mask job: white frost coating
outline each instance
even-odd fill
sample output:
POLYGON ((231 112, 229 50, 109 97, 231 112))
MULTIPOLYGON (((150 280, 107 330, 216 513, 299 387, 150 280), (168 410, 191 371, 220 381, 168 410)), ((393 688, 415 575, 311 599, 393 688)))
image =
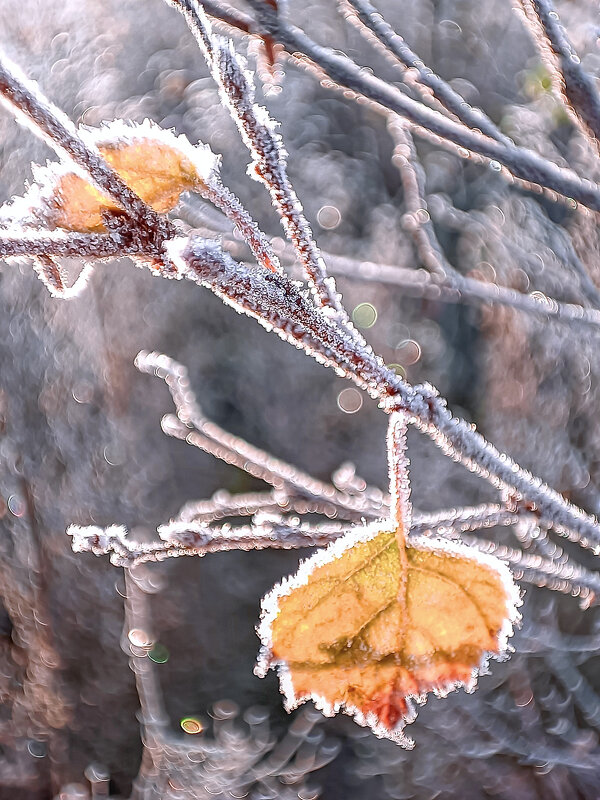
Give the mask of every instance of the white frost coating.
MULTIPOLYGON (((310 699, 325 716, 332 716, 341 711, 353 717, 358 724, 371 728, 374 734, 380 738, 387 738, 406 748, 413 748, 414 742, 403 734, 404 727, 414 721, 417 715, 416 706, 424 704, 427 698, 426 694, 406 696, 409 714, 402 718, 393 729, 389 729, 372 713, 365 715, 355 707, 341 703, 332 704, 323 697, 315 693, 300 696, 296 696, 290 671, 286 662, 275 658, 272 649, 272 625, 279 613, 279 600, 298 588, 306 585, 314 570, 334 561, 357 544, 364 543, 384 532, 392 532, 396 529, 388 519, 354 529, 327 547, 301 563, 296 574, 284 579, 263 598, 261 605, 261 618, 256 630, 262 644, 255 668, 255 674, 263 678, 270 668, 277 668, 285 708, 289 712, 310 699)), ((433 553, 470 559, 494 571, 499 577, 506 595, 507 615, 497 637, 498 653, 486 652, 473 670, 469 682, 457 681, 431 689, 436 696, 442 697, 462 687, 468 692, 474 691, 478 675, 487 674, 489 659, 504 660, 510 655, 508 642, 521 618, 518 609, 522 602, 521 592, 514 582, 511 572, 506 565, 494 557, 471 548, 460 543, 427 537, 411 537, 409 548, 433 553)))
POLYGON ((90 277, 94 270, 94 266, 93 262, 85 263, 76 279, 70 287, 61 286, 56 286, 48 276, 43 266, 34 261, 34 269, 39 279, 43 282, 51 296, 58 299, 67 300, 80 295, 83 290, 87 285, 90 277))
POLYGON ((82 139, 86 144, 97 147, 118 143, 129 144, 139 141, 155 141, 180 152, 185 158, 191 162, 198 177, 203 183, 208 184, 219 171, 220 157, 213 153, 209 145, 202 143, 193 146, 184 134, 178 135, 172 130, 162 128, 151 120, 146 119, 140 123, 127 122, 117 119, 102 124, 99 128, 81 126, 78 131, 82 139))
MULTIPOLYGON (((171 130, 164 129, 147 119, 140 123, 131 123, 119 120, 104 123, 98 128, 80 126, 78 134, 87 146, 95 153, 99 147, 120 143, 131 145, 136 142, 157 142, 177 151, 190 162, 200 184, 208 185, 219 175, 220 157, 212 152, 209 146, 205 144, 192 145, 184 135, 178 135, 171 130)), ((33 183, 28 186, 24 195, 14 197, 0 209, 0 220, 4 222, 26 224, 42 220, 46 222, 46 217, 60 179, 69 174, 75 174, 90 183, 90 176, 84 168, 70 159, 63 161, 48 162, 44 165, 32 164, 33 183)))
MULTIPOLYGON (((186 262, 183 258, 183 253, 190 240, 186 237, 178 237, 167 240, 163 245, 165 254, 169 260, 177 269, 180 274, 185 275, 189 272, 189 268, 186 262)), ((136 358, 136 363, 137 368, 144 360, 142 354, 146 355, 143 350, 136 358)), ((164 358, 171 362, 166 355, 164 358)))
POLYGON ((102 528, 95 526, 86 526, 70 525, 67 529, 67 535, 72 536, 72 549, 74 553, 91 552, 97 555, 109 553, 112 549, 112 543, 116 539, 123 543, 127 536, 127 529, 123 526, 113 525, 106 528, 102 528))
POLYGON ((408 418, 405 412, 395 411, 390 414, 387 438, 387 451, 390 493, 390 507, 391 517, 397 527, 401 525, 405 537, 410 529, 412 520, 412 506, 410 502, 410 484, 408 468, 410 463, 407 454, 407 444, 406 439, 408 418))

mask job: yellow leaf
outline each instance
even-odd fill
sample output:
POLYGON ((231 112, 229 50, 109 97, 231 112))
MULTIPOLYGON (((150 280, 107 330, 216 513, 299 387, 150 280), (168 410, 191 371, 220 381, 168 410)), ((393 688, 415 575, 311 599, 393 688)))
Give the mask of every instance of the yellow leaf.
MULTIPOLYGON (((183 192, 204 187, 217 166, 217 159, 206 146, 193 147, 184 137, 179 137, 148 122, 134 127, 116 121, 93 133, 87 132, 87 137, 98 149, 104 158, 122 178, 127 185, 157 212, 164 213, 174 208, 183 192)), ((72 231, 85 232, 99 232, 106 230, 101 213, 119 211, 118 207, 112 200, 81 176, 73 172, 51 173, 45 180, 43 217, 46 224, 72 231)))
POLYGON ((499 656, 505 651, 520 598, 507 567, 493 558, 476 553, 462 545, 425 538, 412 539, 405 549, 399 547, 395 531, 381 523, 351 533, 302 564, 297 574, 274 589, 263 601, 263 618, 259 631, 264 646, 257 672, 264 674, 269 666, 278 666, 288 709, 310 698, 328 715, 343 709, 375 732, 407 746, 413 745, 402 733, 403 726, 415 718, 414 701, 423 702, 430 691, 442 696, 460 684, 472 689, 478 670, 490 655, 499 656))

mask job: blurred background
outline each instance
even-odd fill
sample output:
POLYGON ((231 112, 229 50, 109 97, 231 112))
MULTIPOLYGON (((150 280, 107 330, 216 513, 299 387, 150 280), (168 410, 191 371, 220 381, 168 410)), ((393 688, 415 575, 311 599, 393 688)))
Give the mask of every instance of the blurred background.
MULTIPOLYGON (((69 524, 124 524, 146 541, 185 501, 262 488, 259 481, 161 433, 160 419, 173 405, 163 382, 137 372, 132 362, 140 348, 163 351, 187 366, 202 409, 218 424, 322 479, 350 460, 368 483, 386 489, 385 418, 369 398, 197 286, 154 278, 125 260, 98 266, 83 294, 67 302, 50 298, 27 261, 2 265, 0 280, 0 798, 8 800, 129 796, 142 754, 134 679, 120 644, 125 590, 122 571, 91 555, 73 556, 65 530, 69 524)), ((466 798, 597 798, 600 794, 600 617, 596 608, 582 611, 574 598, 529 586, 512 660, 494 665, 475 693, 430 699, 409 731, 417 746, 409 753, 344 719, 301 718, 309 728, 292 780, 283 768, 261 786, 242 778, 237 790, 219 782, 219 774, 244 769, 243 751, 268 754, 289 726, 274 673, 262 681, 253 675, 260 598, 277 580, 295 570, 302 552, 254 552, 175 560, 145 569, 152 626, 162 649, 153 666, 174 734, 186 718, 201 719, 213 758, 143 797, 319 797, 335 800, 466 798)), ((337 275, 346 305, 376 351, 413 382, 429 381, 438 387, 456 414, 476 423, 487 438, 586 510, 600 512, 599 336, 505 307, 443 303, 408 296, 398 287, 337 275)), ((160 0, 0 1, 0 36, 4 50, 72 120, 92 126, 111 119, 152 120, 222 154, 222 174, 283 254, 283 234, 264 188, 244 174, 249 158, 182 17, 160 0)), ((237 37, 237 46, 261 72, 256 95, 281 124, 292 180, 322 249, 328 254, 411 269, 418 267, 399 173, 392 162, 393 143, 383 115, 320 83, 318 77, 285 60, 266 70, 257 38, 237 37)), ((431 219, 448 260, 461 274, 589 306, 580 270, 600 286, 600 244, 595 217, 510 184, 504 175, 427 141, 417 139, 431 219)), ((378 0, 378 9, 427 63, 517 142, 597 180, 598 161, 557 100, 536 48, 509 0, 378 0)), ((491 487, 442 456, 424 437, 410 435, 413 504, 424 512, 493 500, 491 487)), ((317 41, 344 53, 398 85, 403 74, 344 20, 334 0, 287 2, 282 13, 317 41)), ((32 162, 42 163, 54 153, 3 109, 0 114, 0 202, 23 193, 32 162)), ((556 7, 589 74, 600 74, 599 7, 591 0, 562 0, 556 7)), ((187 199, 175 215, 223 240, 237 259, 250 257, 223 216, 198 199, 187 199)), ((493 534, 511 547, 519 544, 509 528, 493 534)))

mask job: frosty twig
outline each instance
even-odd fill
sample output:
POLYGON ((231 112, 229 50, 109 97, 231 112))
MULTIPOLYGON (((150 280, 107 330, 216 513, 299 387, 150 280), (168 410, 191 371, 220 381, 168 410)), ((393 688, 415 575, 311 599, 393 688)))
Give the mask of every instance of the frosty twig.
POLYGON ((593 78, 586 73, 553 7, 551 0, 519 0, 526 22, 551 73, 555 89, 563 99, 566 108, 597 154, 599 153, 600 125, 600 97, 593 78))
POLYGON ((376 76, 368 73, 348 57, 316 43, 304 32, 283 19, 267 4, 257 0, 252 4, 257 14, 256 32, 271 36, 302 64, 306 59, 334 82, 372 101, 376 104, 405 118, 417 135, 435 139, 436 143, 443 145, 447 142, 505 166, 512 175, 530 185, 541 186, 594 210, 600 210, 600 186, 579 176, 572 170, 560 167, 528 149, 500 142, 458 123, 412 99, 376 76))
POLYGON ((295 248, 299 258, 314 289, 316 299, 321 305, 333 307, 344 323, 349 322, 331 279, 327 279, 324 261, 317 247, 297 196, 287 176, 286 153, 279 136, 275 131, 275 124, 264 109, 258 107, 254 100, 254 89, 251 76, 245 69, 229 41, 213 35, 210 23, 200 2, 196 0, 172 0, 172 4, 181 11, 195 36, 215 79, 221 90, 225 102, 253 158, 252 171, 268 188, 274 205, 279 212, 282 223, 295 248))
MULTIPOLYGON (((410 69, 418 74, 416 85, 431 92, 441 106, 469 128, 479 130, 484 134, 508 145, 513 144, 481 109, 471 107, 459 93, 428 66, 420 58, 368 0, 342 0, 341 4, 350 19, 355 21, 361 32, 369 31, 383 50, 406 69, 410 69)), ((427 91, 422 91, 423 99, 427 98, 427 91)))
MULTIPOLYGON (((143 244, 146 255, 151 255, 160 263, 162 259, 162 242, 176 233, 174 226, 167 218, 155 212, 137 195, 106 162, 92 144, 83 140, 70 120, 50 103, 37 91, 37 87, 21 77, 17 69, 5 59, 0 58, 0 97, 11 107, 24 117, 27 122, 33 125, 35 131, 44 135, 51 145, 83 169, 93 183, 110 196, 127 214, 136 225, 137 232, 145 234, 144 243, 137 242, 138 252, 143 244)), ((170 265, 162 265, 165 270, 170 272, 170 265)))
MULTIPOLYGON (((126 212, 118 230, 137 244, 139 260, 159 258, 169 273, 204 285, 239 311, 251 316, 286 340, 370 393, 387 412, 402 411, 413 425, 430 436, 445 453, 511 495, 515 501, 524 500, 536 509, 538 516, 561 534, 599 553, 600 549, 600 528, 596 520, 583 512, 490 445, 467 422, 454 418, 434 389, 427 385, 413 387, 384 365, 349 324, 340 300, 325 276, 324 264, 313 246, 310 231, 303 227, 303 219, 281 163, 268 180, 283 217, 290 216, 290 235, 300 253, 305 252, 313 270, 311 277, 319 298, 316 305, 295 284, 279 273, 251 270, 233 260, 218 244, 193 235, 177 239, 174 225, 147 207, 128 187, 121 191, 121 180, 77 134, 72 125, 4 66, 0 72, 0 91, 60 148, 82 166, 99 186, 112 194, 126 212), (334 308, 334 313, 324 311, 318 303, 334 308)), ((248 79, 229 44, 212 36, 198 3, 186 0, 186 9, 200 21, 194 28, 261 170, 270 169, 271 162, 282 155, 281 145, 272 132, 272 122, 255 107, 248 79)), ((349 496, 342 503, 357 511, 356 498, 349 496)), ((253 458, 252 450, 236 454, 236 459, 253 458)), ((264 454, 260 454, 256 467, 263 470, 264 454)), ((299 489, 306 489, 305 476, 301 476, 299 489)), ((334 488, 333 499, 340 500, 341 495, 334 488)), ((292 484, 294 474, 282 476, 292 484)), ((229 458, 236 449, 229 447, 229 458)))

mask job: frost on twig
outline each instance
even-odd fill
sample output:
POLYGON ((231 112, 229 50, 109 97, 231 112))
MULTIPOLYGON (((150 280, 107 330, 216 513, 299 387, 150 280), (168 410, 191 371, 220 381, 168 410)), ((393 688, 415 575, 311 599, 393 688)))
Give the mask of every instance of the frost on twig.
POLYGON ((518 0, 529 29, 552 76, 555 91, 561 96, 565 107, 573 120, 581 130, 597 156, 599 152, 600 126, 600 96, 593 77, 586 73, 570 41, 550 0, 518 0))
MULTIPOLYGON (((168 559, 188 556, 200 557, 213 553, 244 550, 289 549, 324 547, 341 538, 350 530, 349 524, 340 522, 308 523, 296 519, 288 520, 276 517, 262 518, 259 514, 251 525, 210 525, 199 522, 175 521, 159 526, 158 531, 161 541, 150 543, 131 540, 124 526, 113 525, 103 529, 96 526, 70 526, 67 532, 72 538, 72 549, 78 553, 90 552, 97 556, 108 555, 112 565, 131 568, 147 563, 158 563, 168 559)), ((595 604, 600 592, 600 576, 571 562, 561 563, 539 556, 530 555, 490 540, 459 532, 450 524, 456 512, 440 512, 439 517, 446 522, 433 528, 417 513, 407 541, 421 541, 421 531, 454 540, 459 539, 470 547, 483 553, 491 555, 509 564, 518 580, 578 597, 583 609, 595 604)), ((495 516, 489 517, 472 518, 470 529, 498 524, 495 516)))
POLYGON ((280 136, 276 133, 275 124, 266 110, 255 103, 252 74, 247 71, 241 58, 235 51, 231 42, 213 34, 210 23, 200 3, 195 0, 172 0, 172 4, 182 12, 197 40, 215 79, 221 90, 223 99, 239 129, 243 139, 252 154, 253 160, 249 173, 263 182, 270 192, 274 206, 304 268, 318 303, 333 308, 339 321, 361 339, 350 322, 336 290, 333 279, 327 277, 323 258, 318 249, 299 200, 287 176, 286 153, 280 136))
POLYGON ((270 330, 275 330, 285 340, 302 349, 322 364, 330 366, 378 399, 386 411, 401 410, 407 412, 409 421, 424 433, 428 434, 443 452, 502 490, 511 489, 516 496, 534 504, 543 518, 560 528, 560 533, 595 551, 600 549, 600 529, 596 520, 568 502, 556 492, 493 447, 469 424, 453 416, 435 390, 428 385, 412 387, 384 365, 380 358, 358 348, 353 338, 314 310, 295 287, 282 276, 269 274, 258 276, 216 250, 209 242, 191 239, 183 242, 175 241, 169 244, 169 252, 182 274, 208 287, 226 302, 241 312, 253 317, 270 330))
POLYGON ((317 70, 328 77, 332 88, 351 90, 355 99, 372 101, 373 107, 383 109, 387 117, 389 110, 404 118, 419 137, 425 137, 439 146, 449 147, 455 152, 457 147, 464 157, 473 154, 482 157, 488 165, 492 162, 502 164, 526 188, 543 187, 555 200, 557 196, 570 204, 575 201, 591 209, 600 210, 600 186, 576 174, 573 170, 560 167, 531 150, 498 141, 451 119, 411 98, 392 85, 367 71, 344 54, 316 43, 304 32, 277 15, 269 5, 261 0, 252 0, 258 19, 255 29, 257 33, 271 35, 302 66, 317 70))
POLYGON ((429 101, 431 93, 441 106, 468 127, 480 131, 484 134, 508 145, 513 144, 481 109, 471 107, 455 89, 432 70, 410 47, 407 43, 389 24, 368 0, 340 0, 340 4, 347 17, 356 24, 361 33, 370 35, 365 37, 379 45, 395 64, 401 64, 405 71, 410 70, 418 76, 414 82, 421 94, 423 101, 429 101))
MULTIPOLYGON (((160 261, 162 257, 162 241, 175 233, 173 224, 149 207, 106 162, 92 142, 85 141, 70 120, 42 96, 36 85, 24 78, 16 67, 2 57, 0 61, 0 98, 30 126, 37 135, 42 135, 59 154, 82 169, 95 186, 115 201, 137 225, 138 230, 146 233, 144 245, 160 261)), ((168 264, 163 266, 169 272, 168 264)))
POLYGON ((461 540, 474 548, 496 556, 512 565, 520 579, 578 597, 583 606, 591 605, 600 589, 600 577, 573 561, 559 548, 548 543, 538 552, 526 553, 468 533, 496 527, 515 526, 516 537, 525 544, 535 538, 531 526, 540 524, 530 511, 496 504, 439 511, 434 514, 415 514, 411 525, 407 492, 405 459, 401 440, 404 415, 398 412, 392 415, 389 443, 391 450, 390 481, 396 501, 364 484, 350 493, 320 481, 227 432, 204 417, 191 390, 185 368, 161 354, 139 353, 136 364, 141 371, 155 374, 166 381, 178 413, 162 422, 164 430, 263 480, 274 487, 273 491, 236 495, 217 493, 212 499, 187 504, 174 519, 158 528, 160 542, 137 543, 129 539, 124 528, 117 526, 107 528, 70 526, 74 550, 110 555, 112 563, 123 567, 181 556, 199 556, 222 551, 274 548, 281 549, 324 546, 344 535, 358 515, 367 520, 383 519, 392 505, 410 527, 410 536, 434 535, 461 540), (242 516, 252 516, 251 523, 242 526, 216 522, 242 516), (337 518, 330 522, 308 522, 302 517, 316 513, 337 518))
POLYGON ((354 497, 318 480, 224 430, 204 416, 190 387, 187 371, 184 367, 166 356, 156 353, 141 352, 136 359, 136 365, 142 372, 153 373, 165 380, 175 403, 177 417, 167 416, 163 421, 163 430, 167 434, 184 440, 270 484, 280 494, 272 496, 267 504, 302 501, 307 509, 333 517, 339 514, 345 519, 359 520, 367 511, 363 497, 354 497))

